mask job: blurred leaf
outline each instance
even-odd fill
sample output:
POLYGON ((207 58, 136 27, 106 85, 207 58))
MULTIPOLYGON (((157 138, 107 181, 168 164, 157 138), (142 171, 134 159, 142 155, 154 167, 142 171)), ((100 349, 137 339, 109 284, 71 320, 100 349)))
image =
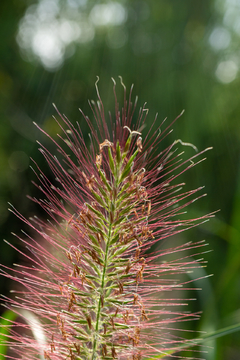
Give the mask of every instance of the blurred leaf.
POLYGON ((2 315, 0 322, 0 360, 4 360, 7 353, 7 346, 5 343, 8 333, 9 335, 10 328, 12 324, 15 320, 17 316, 17 314, 10 310, 6 310, 2 315))
POLYGON ((210 333, 205 335, 200 338, 198 338, 186 341, 183 345, 175 348, 177 349, 167 351, 161 355, 158 355, 148 359, 148 360, 152 360, 164 358, 166 355, 170 355, 172 354, 188 348, 192 346, 198 345, 217 338, 230 334, 235 332, 240 331, 240 323, 238 323, 238 324, 224 328, 215 332, 210 333))

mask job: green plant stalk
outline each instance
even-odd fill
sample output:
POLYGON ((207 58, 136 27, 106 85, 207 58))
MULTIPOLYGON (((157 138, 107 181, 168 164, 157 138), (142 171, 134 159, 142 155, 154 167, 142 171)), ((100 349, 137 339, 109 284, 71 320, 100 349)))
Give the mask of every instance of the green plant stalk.
POLYGON ((109 247, 112 241, 112 229, 115 216, 115 210, 116 196, 118 187, 118 183, 119 177, 118 178, 119 170, 118 166, 115 166, 113 158, 111 153, 111 149, 109 147, 108 149, 109 157, 111 164, 111 169, 114 176, 115 174, 113 188, 112 201, 109 202, 109 208, 108 212, 109 216, 109 228, 108 235, 105 252, 104 263, 101 282, 101 288, 98 302, 98 306, 96 320, 95 332, 93 346, 92 360, 94 360, 97 358, 98 340, 98 335, 100 319, 101 315, 102 301, 101 296, 103 296, 105 287, 105 277, 108 263, 109 259, 109 247), (116 189, 116 191, 113 190, 116 189))
POLYGON ((96 319, 95 336, 93 345, 93 349, 92 360, 94 360, 97 356, 98 338, 99 322, 101 314, 101 306, 102 308, 101 300, 101 296, 105 287, 105 277, 108 260, 108 255, 109 245, 111 242, 111 237, 112 225, 110 222, 109 227, 109 229, 108 240, 106 245, 106 249, 104 262, 104 266, 102 275, 101 288, 101 292, 99 297, 97 315, 96 319))

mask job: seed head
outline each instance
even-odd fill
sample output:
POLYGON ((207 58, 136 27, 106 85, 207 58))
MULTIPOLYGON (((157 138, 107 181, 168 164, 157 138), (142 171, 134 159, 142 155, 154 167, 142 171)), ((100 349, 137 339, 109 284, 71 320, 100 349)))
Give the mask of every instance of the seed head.
POLYGON ((160 246, 162 241, 207 219, 210 215, 197 219, 181 220, 181 215, 186 206, 196 199, 199 189, 183 192, 181 184, 176 184, 176 178, 190 167, 203 152, 194 155, 189 159, 181 161, 175 147, 179 140, 165 149, 161 148, 161 140, 170 132, 172 124, 162 130, 150 131, 144 137, 141 130, 145 124, 147 112, 144 107, 140 109, 137 119, 133 122, 136 105, 131 102, 132 88, 127 102, 125 85, 123 107, 119 110, 114 81, 115 117, 109 127, 105 118, 104 107, 97 88, 98 102, 92 102, 91 106, 96 122, 96 126, 83 114, 91 132, 91 143, 87 147, 79 123, 75 127, 66 117, 58 112, 61 121, 56 120, 61 130, 60 140, 64 142, 64 148, 53 140, 60 154, 61 160, 42 145, 40 149, 57 181, 53 185, 43 171, 35 164, 38 187, 44 195, 44 200, 32 199, 44 209, 49 217, 47 221, 35 217, 29 220, 23 218, 16 209, 11 210, 31 228, 30 233, 18 238, 26 248, 25 257, 29 265, 21 265, 12 271, 2 266, 1 274, 20 283, 15 298, 5 298, 6 305, 20 315, 23 309, 40 321, 44 334, 43 341, 31 335, 31 327, 26 315, 21 317, 26 320, 14 322, 8 340, 14 354, 6 357, 13 359, 59 359, 84 360, 113 359, 140 360, 162 355, 183 342, 182 338, 176 336, 175 323, 200 317, 178 309, 187 302, 169 293, 175 290, 183 290, 185 286, 181 279, 183 274, 202 264, 188 256, 188 251, 204 247, 204 242, 190 243, 167 249, 160 246), (168 254, 178 253, 178 257, 167 261, 168 254), (157 155, 152 155, 155 149, 160 149, 157 155))

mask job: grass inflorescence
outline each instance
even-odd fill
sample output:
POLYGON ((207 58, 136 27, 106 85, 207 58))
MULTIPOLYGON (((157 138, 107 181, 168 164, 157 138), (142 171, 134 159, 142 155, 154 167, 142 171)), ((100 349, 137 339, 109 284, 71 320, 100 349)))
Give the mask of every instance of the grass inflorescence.
POLYGON ((37 187, 43 192, 44 199, 32 199, 48 213, 48 220, 38 218, 26 219, 13 208, 13 212, 31 227, 32 231, 19 238, 26 248, 26 264, 20 265, 13 270, 2 267, 3 276, 17 281, 19 285, 14 297, 5 299, 6 306, 14 310, 21 319, 13 322, 7 343, 11 349, 8 359, 39 359, 54 360, 61 359, 82 360, 117 359, 136 360, 161 357, 170 349, 175 349, 184 343, 184 339, 176 333, 177 323, 199 318, 199 314, 181 310, 188 303, 172 291, 182 291, 190 285, 182 275, 202 265, 202 259, 197 260, 191 257, 205 246, 204 242, 190 242, 169 248, 156 246, 163 240, 205 221, 211 215, 186 220, 180 216, 185 211, 185 207, 203 195, 197 194, 202 188, 183 192, 183 184, 176 184, 176 178, 185 171, 197 164, 204 151, 194 154, 190 159, 182 160, 176 149, 177 143, 190 145, 179 140, 158 152, 153 150, 161 148, 161 141, 171 130, 172 123, 162 131, 162 124, 143 138, 141 129, 146 122, 147 111, 144 107, 139 110, 137 120, 133 121, 136 105, 131 102, 132 87, 127 102, 125 86, 123 107, 120 112, 114 84, 115 106, 115 119, 108 128, 103 105, 97 87, 98 101, 91 103, 96 126, 83 114, 90 128, 91 142, 88 148, 78 123, 76 128, 65 116, 58 113, 61 120, 57 121, 61 130, 60 139, 64 142, 64 146, 53 140, 64 162, 41 145, 40 149, 56 180, 53 184, 35 163, 35 170, 38 180, 37 187), (40 337, 31 333, 34 326, 39 326, 40 337), (168 261, 168 256, 177 253, 175 257, 168 261), (29 320, 29 314, 35 316, 29 320))

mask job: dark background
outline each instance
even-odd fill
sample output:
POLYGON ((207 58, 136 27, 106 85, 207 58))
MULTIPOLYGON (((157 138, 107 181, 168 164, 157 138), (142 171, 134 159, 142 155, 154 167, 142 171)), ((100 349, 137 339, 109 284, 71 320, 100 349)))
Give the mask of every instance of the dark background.
MULTIPOLYGON (((187 240, 206 239, 212 252, 206 253, 205 258, 210 264, 198 275, 215 274, 196 285, 203 288, 202 292, 197 294, 198 299, 193 306, 193 310, 203 310, 202 320, 194 325, 196 330, 211 331, 240 322, 240 186, 239 181, 240 127, 240 2, 232 0, 138 0, 134 1, 48 0, 29 1, 25 0, 1 0, 0 5, 0 210, 1 239, 17 243, 11 232, 19 233, 23 225, 7 209, 8 200, 27 217, 40 211, 26 197, 27 193, 33 196, 36 191, 30 181, 35 178, 29 167, 29 157, 33 157, 42 168, 45 164, 35 140, 40 140, 49 147, 48 140, 32 125, 34 120, 56 139, 56 126, 51 116, 55 113, 52 102, 73 121, 82 121, 78 107, 91 116, 87 99, 97 99, 94 86, 97 74, 100 78, 99 88, 106 109, 113 110, 113 102, 111 77, 117 79, 120 74, 127 88, 134 82, 134 95, 139 95, 139 106, 147 101, 149 109, 148 122, 149 127, 157 111, 159 122, 167 116, 170 123, 184 108, 186 113, 177 121, 168 143, 176 139, 193 143, 200 150, 213 145, 213 150, 207 154, 208 159, 183 177, 189 189, 205 184, 208 196, 193 205, 189 211, 189 217, 221 209, 215 219, 195 230, 184 234, 187 240)), ((202 355, 208 360, 236 360, 240 358, 240 333, 235 333, 209 344, 208 354, 202 355)), ((19 260, 15 252, 1 240, 0 245, 1 262, 8 265, 19 260)), ((9 285, 1 279, 1 292, 8 293, 9 285)), ((193 155, 193 148, 184 149, 189 156, 193 155)))

